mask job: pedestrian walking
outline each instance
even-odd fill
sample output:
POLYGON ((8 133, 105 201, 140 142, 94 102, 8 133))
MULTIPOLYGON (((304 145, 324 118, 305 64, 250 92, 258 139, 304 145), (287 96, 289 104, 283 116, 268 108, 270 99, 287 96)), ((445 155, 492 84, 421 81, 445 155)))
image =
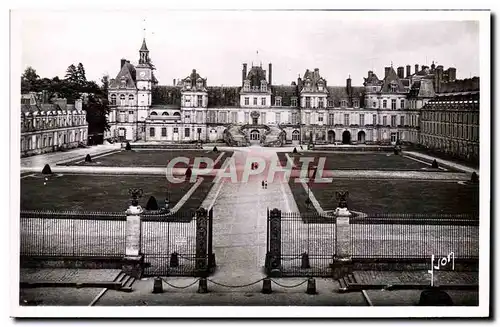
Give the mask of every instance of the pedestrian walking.
POLYGON ((261 182, 262 188, 263 189, 264 189, 265 183, 264 181, 261 182))
POLYGON ((268 186, 267 181, 265 181, 264 186, 265 189, 267 189, 267 184, 268 186))

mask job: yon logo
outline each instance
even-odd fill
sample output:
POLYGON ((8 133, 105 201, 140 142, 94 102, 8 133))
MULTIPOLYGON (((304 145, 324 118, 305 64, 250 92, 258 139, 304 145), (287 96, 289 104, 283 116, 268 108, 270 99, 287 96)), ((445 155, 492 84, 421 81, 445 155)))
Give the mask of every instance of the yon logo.
POLYGON ((431 256, 431 270, 427 270, 431 275, 431 286, 434 286, 434 270, 442 270, 443 268, 447 268, 452 270, 453 271, 455 267, 454 261, 455 261, 454 253, 450 252, 447 256, 443 257, 437 261, 437 266, 435 265, 435 261, 436 259, 434 255, 431 256))

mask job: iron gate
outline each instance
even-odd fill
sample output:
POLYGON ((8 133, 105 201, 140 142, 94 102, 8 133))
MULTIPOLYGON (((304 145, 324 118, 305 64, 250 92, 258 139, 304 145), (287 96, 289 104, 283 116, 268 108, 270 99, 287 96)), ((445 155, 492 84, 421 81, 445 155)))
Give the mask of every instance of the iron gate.
POLYGON ((275 274, 286 277, 299 276, 331 276, 331 268, 336 252, 336 222, 335 217, 319 214, 315 212, 307 213, 302 213, 288 212, 284 213, 276 209, 267 212, 267 243, 266 262, 265 264, 268 274, 275 274))
POLYGON ((151 214, 142 216, 141 224, 142 232, 141 247, 145 263, 144 276, 207 276, 215 266, 215 256, 213 252, 213 208, 208 211, 200 207, 196 212, 192 211, 158 215, 151 214))

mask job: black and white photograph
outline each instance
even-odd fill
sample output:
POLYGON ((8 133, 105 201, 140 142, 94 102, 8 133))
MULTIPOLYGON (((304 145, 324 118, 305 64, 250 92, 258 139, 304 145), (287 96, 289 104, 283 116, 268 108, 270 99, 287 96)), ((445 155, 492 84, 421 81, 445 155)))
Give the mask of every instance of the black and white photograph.
POLYGON ((474 11, 198 10, 155 9, 145 6, 141 9, 16 9, 10 11, 10 163, 10 211, 12 316, 19 317, 352 317, 486 317, 490 314, 490 150, 491 140, 490 67, 490 11, 474 11))

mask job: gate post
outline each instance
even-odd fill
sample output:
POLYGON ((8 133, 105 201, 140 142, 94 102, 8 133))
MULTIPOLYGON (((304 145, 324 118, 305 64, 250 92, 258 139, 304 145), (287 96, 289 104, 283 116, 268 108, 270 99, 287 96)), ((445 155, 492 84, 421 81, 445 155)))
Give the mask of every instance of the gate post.
POLYGON ((347 200, 349 192, 347 191, 337 191, 336 196, 339 201, 338 207, 334 211, 336 222, 335 230, 336 246, 333 267, 333 278, 336 279, 341 278, 352 271, 351 235, 350 226, 350 217, 352 216, 347 207, 347 200))
POLYGON ((269 233, 268 237, 269 243, 269 250, 266 261, 267 263, 267 274, 274 277, 278 277, 281 276, 281 211, 275 208, 269 212, 269 233))
POLYGON ((208 268, 211 269, 217 266, 216 265, 215 255, 213 251, 213 208, 211 208, 208 213, 208 268))
POLYGON ((138 203, 138 199, 142 196, 143 192, 142 189, 132 188, 128 190, 131 197, 131 204, 126 212, 127 215, 126 220, 126 224, 125 255, 123 260, 122 269, 123 272, 136 278, 141 278, 143 272, 144 262, 144 257, 141 250, 142 236, 142 230, 141 215, 143 211, 141 207, 138 203))
POLYGON ((196 211, 196 250, 195 269, 195 273, 197 277, 206 277, 208 270, 207 257, 208 259, 207 253, 208 239, 207 235, 208 227, 207 210, 201 207, 196 211))

